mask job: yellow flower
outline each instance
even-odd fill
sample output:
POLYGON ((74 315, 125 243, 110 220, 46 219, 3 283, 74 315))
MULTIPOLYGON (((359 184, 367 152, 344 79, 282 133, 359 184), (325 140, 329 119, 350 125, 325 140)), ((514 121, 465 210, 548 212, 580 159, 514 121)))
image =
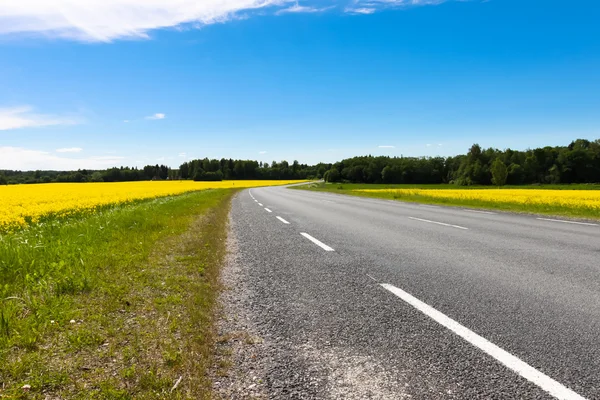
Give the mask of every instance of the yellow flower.
POLYGON ((36 223, 42 218, 48 216, 67 216, 83 212, 92 212, 105 206, 161 197, 176 195, 188 192, 210 189, 235 188, 243 188, 278 185, 301 182, 302 181, 266 181, 249 180, 243 181, 198 182, 190 181, 155 181, 104 183, 57 183, 45 184, 0 186, 0 232, 25 226, 29 223, 36 223))
POLYGON ((410 201, 410 197, 416 196, 434 199, 461 200, 473 200, 493 204, 526 204, 556 207, 557 206, 567 209, 574 209, 589 210, 595 212, 600 212, 600 190, 555 190, 533 189, 361 189, 357 192, 382 192, 389 193, 398 198, 405 198, 410 201))

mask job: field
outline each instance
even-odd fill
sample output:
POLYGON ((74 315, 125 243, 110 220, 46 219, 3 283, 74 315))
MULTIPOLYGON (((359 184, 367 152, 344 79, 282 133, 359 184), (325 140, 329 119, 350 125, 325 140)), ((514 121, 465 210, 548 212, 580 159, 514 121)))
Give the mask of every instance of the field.
POLYGON ((56 184, 1 187, 3 232, 0 237, 0 398, 59 398, 104 399, 207 398, 211 390, 207 372, 213 362, 212 347, 214 340, 212 324, 215 299, 219 287, 218 273, 225 254, 229 201, 237 188, 278 184, 286 182, 236 181, 211 183, 179 182, 145 182, 110 184, 56 184), (208 189, 217 186, 236 189, 208 189))
POLYGON ((376 185, 354 184, 312 184, 301 188, 318 191, 323 191, 353 195, 397 200, 401 201, 459 206, 552 215, 592 219, 600 219, 600 185, 569 185, 527 186, 497 188, 493 187, 467 187, 463 188, 452 185, 376 185))
POLYGON ((243 181, 196 182, 195 181, 155 181, 104 183, 55 183, 49 184, 0 186, 0 197, 2 204, 0 211, 0 232, 26 226, 30 223, 36 223, 49 217, 61 217, 95 211, 116 204, 131 203, 136 201, 180 194, 195 191, 209 189, 242 188, 261 186, 281 185, 288 183, 295 183, 299 181, 243 181))

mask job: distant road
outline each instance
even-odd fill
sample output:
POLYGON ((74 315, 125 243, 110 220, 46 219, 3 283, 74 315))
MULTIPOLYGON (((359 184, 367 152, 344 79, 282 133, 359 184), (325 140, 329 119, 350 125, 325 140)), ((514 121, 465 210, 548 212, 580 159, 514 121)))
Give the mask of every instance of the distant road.
POLYGON ((414 204, 272 187, 241 191, 232 206, 233 233, 236 238, 248 293, 246 304, 261 336, 270 344, 269 367, 263 380, 270 398, 408 398, 425 399, 524 398, 600 399, 600 224, 579 224, 559 219, 414 204))

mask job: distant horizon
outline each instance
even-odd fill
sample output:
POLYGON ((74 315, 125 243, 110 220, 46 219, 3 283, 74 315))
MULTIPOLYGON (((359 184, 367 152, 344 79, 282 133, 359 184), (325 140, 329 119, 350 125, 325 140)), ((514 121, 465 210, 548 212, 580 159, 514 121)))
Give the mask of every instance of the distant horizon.
POLYGON ((243 0, 201 2, 180 0, 176 4, 162 0, 88 1, 76 6, 65 0, 0 3, 0 88, 0 169, 68 171, 162 164, 175 168, 186 160, 202 157, 248 159, 266 162, 295 159, 304 164, 328 163, 363 154, 415 157, 450 156, 465 153, 474 142, 486 147, 522 149, 565 145, 578 138, 594 140, 600 137, 600 27, 600 3, 585 0, 574 5, 536 0, 531 2, 471 0, 396 0, 377 2, 358 0, 307 0, 303 1, 243 0))
POLYGON ((427 158, 442 157, 446 159, 450 157, 455 157, 466 154, 471 146, 475 144, 479 144, 483 150, 491 148, 502 151, 509 149, 522 152, 538 148, 551 147, 566 147, 571 143, 579 139, 593 142, 600 139, 600 137, 596 138, 582 138, 580 137, 563 144, 553 145, 532 146, 522 149, 511 147, 500 148, 493 146, 485 146, 480 143, 472 143, 461 153, 449 155, 439 155, 427 156, 429 155, 416 156, 404 154, 397 155, 375 154, 371 153, 359 154, 341 158, 333 161, 321 161, 313 163, 309 163, 294 159, 285 159, 264 161, 257 158, 209 157, 199 157, 189 158, 182 160, 176 165, 170 165, 164 162, 159 161, 142 165, 129 165, 125 164, 108 166, 103 168, 87 168, 65 169, 26 169, 4 168, 0 166, 0 171, 10 171, 33 172, 37 171, 48 172, 75 172, 81 170, 100 171, 115 168, 136 168, 141 169, 146 166, 164 165, 174 170, 179 169, 183 163, 199 159, 200 160, 207 158, 211 160, 219 160, 226 159, 254 161, 269 165, 273 162, 279 163, 285 161, 291 164, 295 160, 303 165, 314 166, 320 164, 333 164, 348 159, 360 157, 381 157, 379 156, 394 158, 427 158))

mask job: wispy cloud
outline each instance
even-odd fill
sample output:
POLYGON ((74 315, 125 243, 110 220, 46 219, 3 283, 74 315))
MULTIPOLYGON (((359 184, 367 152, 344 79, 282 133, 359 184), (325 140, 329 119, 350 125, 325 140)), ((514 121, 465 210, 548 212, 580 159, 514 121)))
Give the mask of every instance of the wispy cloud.
POLYGON ((181 152, 177 155, 180 157, 184 158, 188 155, 184 152, 181 152))
MULTIPOLYGON (((345 8, 344 12, 351 14, 372 14, 382 9, 397 8, 404 8, 439 4, 453 0, 354 0, 352 5, 345 8)), ((460 1, 469 1, 467 0, 457 0, 460 1)))
POLYGON ((18 106, 20 107, 4 108, 0 108, 0 130, 7 130, 25 128, 59 125, 73 125, 79 122, 76 118, 45 114, 38 114, 33 112, 33 108, 30 106, 18 106))
POLYGON ((128 123, 131 121, 127 120, 123 120, 124 123, 128 123))
POLYGON ((277 15, 288 13, 314 13, 323 12, 331 9, 336 6, 323 7, 319 8, 320 7, 306 6, 302 6, 297 3, 290 7, 281 9, 276 12, 277 15))
POLYGON ((59 153, 78 153, 82 151, 83 149, 79 147, 72 147, 70 148, 62 148, 56 149, 56 152, 59 153))
POLYGON ((89 169, 102 169, 122 165, 125 157, 113 156, 98 156, 83 158, 74 158, 53 154, 49 152, 38 150, 18 147, 0 146, 0 169, 10 169, 27 171, 30 170, 66 170, 89 169))
POLYGON ((108 42, 123 38, 148 38, 151 30, 184 26, 199 26, 222 22, 236 18, 239 12, 259 9, 286 4, 286 0, 118 0, 19 0, 19 1, 0 1, 0 34, 33 34, 84 41, 108 42))
POLYGON ((360 7, 347 7, 345 10, 346 13, 355 14, 372 14, 376 12, 376 8, 360 7))
POLYGON ((267 154, 267 151, 260 151, 259 154, 264 155, 262 154, 267 154))
POLYGON ((386 148, 390 149, 391 148, 395 148, 395 146, 391 145, 380 145, 377 147, 382 148, 386 148))
POLYGON ((167 118, 165 117, 167 116, 163 113, 157 113, 150 116, 147 116, 146 119, 151 120, 159 120, 167 118))
MULTIPOLYGON (((57 38, 90 42, 109 42, 120 39, 148 39, 152 30, 169 28, 186 29, 248 17, 253 14, 276 13, 312 13, 326 10, 340 4, 335 0, 327 0, 324 8, 324 0, 307 0, 305 6, 289 0, 86 0, 0 0, 0 35, 37 35, 43 37, 57 38)), ((356 14, 370 14, 380 9, 438 4, 448 0, 349 0, 344 12, 356 14)))

